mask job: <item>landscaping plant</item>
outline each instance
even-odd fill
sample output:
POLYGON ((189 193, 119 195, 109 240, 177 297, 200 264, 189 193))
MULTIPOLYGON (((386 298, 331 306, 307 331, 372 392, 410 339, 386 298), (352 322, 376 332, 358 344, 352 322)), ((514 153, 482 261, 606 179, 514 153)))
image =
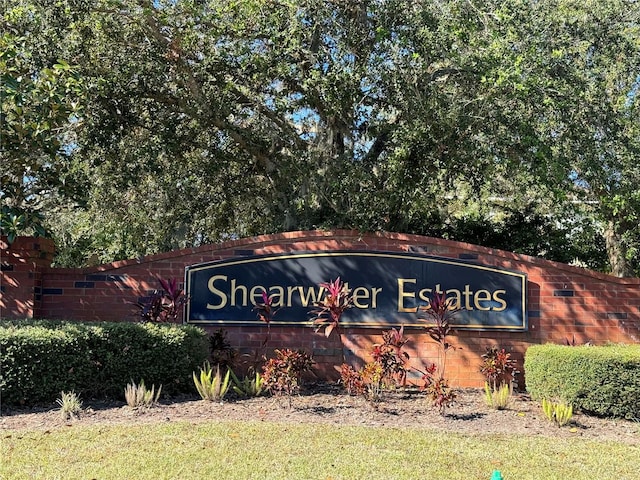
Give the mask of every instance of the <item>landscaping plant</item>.
POLYGON ((440 372, 436 364, 432 362, 427 368, 422 377, 423 382, 424 382, 420 389, 425 392, 432 401, 433 405, 437 408, 440 414, 444 415, 446 408, 451 406, 455 400, 457 394, 449 385, 448 381, 440 372))
POLYGON ((274 307, 273 302, 273 296, 269 296, 266 291, 262 291, 262 303, 257 303, 253 310, 257 310, 257 315, 260 321, 264 322, 267 326, 269 332, 271 322, 273 318, 279 309, 274 307))
POLYGON ((357 371, 345 363, 342 365, 341 374, 341 380, 344 387, 349 395, 360 395, 371 402, 375 402, 379 401, 385 388, 384 373, 382 365, 377 361, 373 361, 367 363, 363 368, 357 371))
POLYGON ((291 397, 299 392, 302 375, 311 370, 313 363, 312 358, 302 350, 275 349, 275 358, 270 358, 263 366, 263 372, 262 376, 264 383, 264 388, 273 395, 278 396, 283 395, 287 397, 291 407, 291 397))
POLYGON ((420 389, 425 391, 441 414, 454 402, 456 395, 445 376, 447 355, 449 351, 457 349, 448 341, 448 337, 452 332, 451 321, 461 309, 453 305, 452 299, 447 299, 446 293, 432 293, 429 304, 418 309, 425 314, 420 319, 428 322, 426 329, 428 334, 436 343, 438 347, 438 361, 428 366, 422 377, 424 383, 420 389))
POLYGON ((178 316, 182 308, 188 300, 183 293, 183 289, 179 288, 176 278, 168 279, 157 278, 161 286, 161 290, 154 290, 151 295, 140 300, 136 304, 138 310, 138 314, 144 321, 157 322, 177 322, 178 316))
POLYGON ((527 390, 534 400, 551 399, 561 399, 583 412, 599 416, 632 419, 638 418, 640 410, 640 345, 570 346, 547 344, 530 346, 526 351, 524 365, 527 390))
POLYGON ((553 422, 559 427, 566 425, 571 421, 573 414, 573 406, 564 402, 553 402, 543 398, 542 403, 542 409, 546 417, 553 422))
POLYGON ((79 396, 74 391, 69 392, 65 392, 61 392, 61 398, 56 399, 56 403, 60 406, 60 414, 63 420, 67 421, 73 418, 78 418, 82 411, 82 402, 79 396))
POLYGON ((126 386, 124 392, 125 398, 128 406, 132 408, 145 407, 151 407, 158 403, 162 388, 161 384, 156 392, 154 384, 150 390, 148 390, 145 385, 142 379, 138 385, 133 381, 126 386))
POLYGON ((336 280, 325 283, 321 283, 320 287, 324 288, 324 297, 315 303, 315 308, 311 313, 313 316, 313 323, 317 326, 316 331, 320 331, 323 327, 325 337, 329 337, 333 331, 338 329, 341 317, 345 310, 352 307, 353 301, 351 291, 342 280, 338 276, 336 280))
POLYGON ((222 377, 219 366, 217 366, 215 376, 210 364, 207 360, 204 365, 200 370, 200 374, 198 375, 193 371, 193 377, 194 383, 199 394, 203 400, 208 401, 222 402, 230 387, 230 369, 228 369, 226 375, 222 377))
POLYGON ((366 386, 362 377, 361 372, 357 371, 347 364, 343 363, 341 367, 341 380, 342 384, 346 390, 349 395, 364 395, 366 391, 366 386))
POLYGON ((492 387, 488 382, 485 382, 484 388, 485 394, 485 401, 488 407, 498 410, 503 410, 507 408, 511 400, 512 392, 511 386, 509 384, 503 383, 497 388, 492 387))
POLYGON ((408 340, 404 336, 404 331, 402 326, 400 329, 391 328, 390 330, 383 332, 383 343, 373 345, 372 353, 373 361, 366 364, 361 370, 357 371, 344 362, 341 367, 341 381, 346 391, 351 395, 362 395, 372 401, 378 401, 384 389, 405 386, 408 369, 409 354, 402 350, 408 340))
POLYGON ((511 398, 513 377, 516 367, 516 363, 504 349, 499 349, 496 347, 488 347, 486 353, 482 355, 483 361, 480 368, 481 373, 485 376, 485 399, 488 406, 500 410, 506 408, 511 398))
POLYGON ((224 368, 232 369, 234 367, 238 352, 229 342, 226 337, 227 332, 222 329, 218 329, 209 336, 209 350, 212 364, 224 368))
POLYGON ((404 345, 409 341, 404 335, 404 328, 402 325, 399 329, 391 328, 390 330, 383 332, 383 343, 379 344, 375 344, 372 354, 374 361, 380 364, 382 371, 382 380, 385 387, 405 386, 408 369, 409 354, 403 350, 404 345))
POLYGON ((361 371, 361 376, 364 386, 364 396, 371 402, 379 402, 384 386, 383 382, 384 376, 383 368, 379 362, 374 361, 372 362, 368 362, 361 371))
POLYGON ((265 337, 260 346, 260 349, 255 351, 253 362, 251 368, 256 369, 258 365, 266 360, 265 349, 270 339, 271 333, 270 326, 273 318, 279 309, 274 307, 273 300, 273 296, 269 296, 266 291, 262 291, 262 303, 257 303, 253 310, 257 310, 257 315, 260 321, 266 324, 267 328, 267 332, 265 337))
POLYGON ((0 384, 3 405, 17 405, 30 406, 42 403, 54 403, 61 391, 74 391, 84 398, 95 397, 121 398, 124 386, 133 378, 144 378, 147 384, 163 385, 163 392, 170 395, 192 391, 192 374, 207 358, 207 337, 205 331, 195 326, 144 322, 75 322, 36 320, 21 320, 14 323, 0 321, 0 384))
POLYGON ((240 397, 257 397, 261 395, 264 389, 264 381, 259 372, 253 373, 251 370, 244 378, 239 379, 232 370, 229 370, 233 384, 232 388, 240 397))

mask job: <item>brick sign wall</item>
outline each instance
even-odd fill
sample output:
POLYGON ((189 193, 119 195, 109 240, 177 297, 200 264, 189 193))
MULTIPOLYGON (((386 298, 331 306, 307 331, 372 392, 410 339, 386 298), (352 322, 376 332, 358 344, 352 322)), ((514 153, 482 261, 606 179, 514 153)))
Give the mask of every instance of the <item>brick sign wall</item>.
MULTIPOLYGON (((50 267, 54 246, 46 239, 20 238, 10 246, 1 241, 0 316, 11 318, 29 317, 78 320, 135 321, 133 303, 159 286, 155 277, 184 279, 186 267, 220 261, 232 262, 267 255, 290 255, 305 252, 391 252, 441 259, 489 270, 515 272, 524 277, 526 328, 508 329, 476 328, 457 331, 451 341, 460 348, 448 356, 448 377, 458 386, 482 386, 483 378, 478 371, 482 353, 490 346, 506 348, 520 364, 528 345, 548 342, 563 343, 567 340, 600 344, 611 342, 636 343, 640 341, 640 279, 622 279, 574 267, 517 254, 467 244, 420 236, 390 233, 362 234, 353 230, 293 232, 255 237, 171 252, 84 269, 59 269, 50 267)), ((328 339, 308 326, 305 318, 297 324, 275 324, 271 329, 270 348, 303 348, 314 355, 319 376, 335 377, 334 366, 341 364, 343 349, 349 363, 358 364, 368 360, 371 345, 381 340, 382 326, 348 326, 342 330, 342 339, 335 335, 328 339)), ((259 347, 266 335, 265 326, 249 323, 200 322, 210 332, 222 327, 233 345, 248 354, 259 347)), ((428 336, 417 327, 405 331, 409 338, 408 351, 416 367, 435 360, 436 347, 428 336)), ((461 302, 466 299, 488 309, 492 303, 498 311, 502 306, 500 289, 487 289, 476 298, 459 287, 461 302)), ((401 301, 412 301, 411 280, 403 279, 401 301)), ((349 281, 341 272, 327 273, 326 282, 338 275, 349 281)))

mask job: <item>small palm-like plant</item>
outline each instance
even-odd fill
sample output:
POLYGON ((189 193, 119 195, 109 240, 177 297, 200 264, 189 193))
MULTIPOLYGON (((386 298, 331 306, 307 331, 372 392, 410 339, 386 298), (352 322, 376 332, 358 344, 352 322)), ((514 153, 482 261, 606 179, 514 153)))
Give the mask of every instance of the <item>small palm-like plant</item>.
POLYGON ((258 311, 257 315, 260 320, 266 324, 267 328, 267 333, 265 338, 262 343, 261 348, 265 348, 270 339, 271 332, 270 330, 270 326, 274 316, 278 312, 279 308, 276 308, 274 302, 274 296, 269 296, 265 290, 262 294, 262 303, 257 303, 253 309, 258 311))
POLYGON ((516 370, 516 362, 510 358, 511 354, 507 352, 504 348, 499 350, 497 347, 488 347, 486 353, 481 356, 483 361, 480 367, 480 371, 485 377, 495 391, 500 384, 512 381, 516 370))
POLYGON ((573 414, 573 405, 562 402, 553 402, 543 398, 542 403, 542 409, 546 417, 553 422, 559 427, 566 425, 571 422, 573 414))
POLYGON ((60 407, 60 414, 63 420, 67 421, 73 418, 78 418, 82 410, 82 402, 77 394, 73 391, 69 392, 64 392, 64 390, 61 394, 61 398, 57 399, 56 401, 60 407))
POLYGON ((487 405, 491 408, 498 410, 503 410, 508 407, 511 400, 512 391, 510 385, 504 383, 496 388, 492 387, 488 382, 485 382, 485 400, 487 405))
POLYGON ((209 362, 205 362, 204 366, 200 370, 200 374, 198 375, 193 371, 193 379, 197 390, 202 399, 208 401, 222 402, 230 387, 230 369, 228 369, 226 374, 223 379, 220 370, 220 366, 217 366, 215 376, 209 362))
POLYGON ((268 329, 273 318, 279 309, 274 306, 273 296, 269 296, 266 292, 262 292, 262 303, 258 303, 253 309, 258 311, 257 315, 259 319, 267 325, 268 329))
POLYGON ((263 378, 259 372, 255 372, 254 375, 249 374, 240 380, 231 370, 229 370, 233 383, 233 390, 239 395, 243 397, 258 397, 264 392, 264 382, 263 378))
POLYGON ((499 350, 497 347, 488 347, 486 353, 482 355, 483 362, 480 367, 480 372, 486 377, 485 388, 485 399, 488 406, 495 409, 500 410, 507 408, 510 401, 513 389, 513 378, 516 371, 516 362, 510 358, 510 353, 507 353, 504 348, 499 350))
POLYGON ((349 395, 365 395, 366 391, 366 385, 362 375, 362 371, 357 371, 349 365, 344 362, 341 367, 341 382, 349 395))
POLYGON ((409 354, 403 350, 404 345, 409 341, 404 336, 404 328, 402 325, 399 329, 391 328, 390 330, 383 332, 383 343, 379 344, 374 344, 374 348, 372 353, 373 359, 381 365, 383 372, 383 383, 385 387, 390 387, 405 386, 408 369, 409 354))
POLYGON ((151 407, 158 403, 162 388, 161 384, 156 393, 155 388, 153 384, 151 390, 148 390, 145 385, 142 379, 137 386, 133 381, 125 387, 125 391, 124 392, 126 401, 129 407, 133 408, 142 407, 151 407))

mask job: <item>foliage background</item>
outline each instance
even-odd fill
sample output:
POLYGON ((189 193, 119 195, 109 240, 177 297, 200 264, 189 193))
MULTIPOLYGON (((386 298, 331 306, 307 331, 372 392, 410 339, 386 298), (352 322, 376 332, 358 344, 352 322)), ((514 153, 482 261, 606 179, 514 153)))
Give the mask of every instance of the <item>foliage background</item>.
POLYGON ((1 63, 3 83, 2 176, 3 230, 34 231, 30 213, 39 211, 59 250, 56 262, 62 266, 87 265, 256 234, 297 229, 343 227, 374 231, 383 230, 440 236, 581 265, 624 276, 640 274, 638 213, 640 209, 639 125, 637 93, 640 87, 640 6, 631 0, 530 2, 524 1, 305 0, 177 1, 62 0, 54 2, 7 0, 2 18, 4 50, 1 63), (34 105, 34 114, 23 113, 27 103, 34 105))

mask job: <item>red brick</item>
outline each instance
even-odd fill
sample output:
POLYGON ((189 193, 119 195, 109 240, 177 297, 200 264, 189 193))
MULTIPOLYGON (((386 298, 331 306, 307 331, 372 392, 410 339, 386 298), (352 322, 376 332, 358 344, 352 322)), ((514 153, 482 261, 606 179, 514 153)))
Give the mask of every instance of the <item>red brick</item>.
MULTIPOLYGON (((514 358, 522 359, 528 345, 553 341, 560 343, 575 337, 577 342, 637 342, 640 335, 640 321, 638 317, 640 302, 640 279, 622 279, 528 256, 440 239, 395 233, 381 233, 364 234, 348 230, 292 232, 259 236, 148 256, 138 260, 126 260, 87 269, 56 269, 48 267, 54 246, 41 241, 38 251, 34 249, 33 239, 22 242, 24 248, 7 250, 6 243, 0 242, 2 262, 14 264, 14 271, 2 273, 0 280, 5 289, 0 298, 1 316, 20 317, 37 314, 44 317, 86 320, 134 320, 131 303, 139 296, 157 287, 156 276, 184 278, 184 266, 207 261, 233 258, 235 250, 251 250, 256 253, 278 253, 305 250, 323 250, 332 249, 408 251, 412 246, 433 254, 456 258, 461 253, 476 254, 480 263, 526 272, 528 276, 528 310, 540 312, 540 317, 529 318, 530 332, 463 331, 451 337, 452 343, 462 348, 449 353, 448 359, 452 381, 461 386, 481 386, 484 378, 476 371, 487 345, 510 349, 514 358), (89 274, 128 275, 124 282, 95 281, 95 288, 74 289, 74 281, 84 281, 89 274), (35 302, 34 291, 35 286, 64 289, 64 295, 43 295, 41 302, 35 302), (555 297, 554 290, 574 290, 574 297, 555 297), (627 312, 629 317, 623 320, 609 319, 607 314, 627 312)), ((314 349, 341 349, 337 334, 328 339, 308 328, 290 327, 273 327, 269 346, 314 349)), ((354 353, 348 357, 349 361, 361 362, 370 361, 370 347, 381 340, 381 330, 368 328, 343 330, 344 347, 354 353)), ((411 339, 406 348, 417 367, 437 360, 437 347, 426 333, 412 330, 405 333, 411 339)), ((258 349, 266 335, 266 327, 226 327, 228 340, 238 348, 258 349)), ((322 356, 316 370, 333 378, 337 375, 334 364, 343 361, 339 356, 322 356)), ((206 327, 210 333, 220 327, 206 327)))

